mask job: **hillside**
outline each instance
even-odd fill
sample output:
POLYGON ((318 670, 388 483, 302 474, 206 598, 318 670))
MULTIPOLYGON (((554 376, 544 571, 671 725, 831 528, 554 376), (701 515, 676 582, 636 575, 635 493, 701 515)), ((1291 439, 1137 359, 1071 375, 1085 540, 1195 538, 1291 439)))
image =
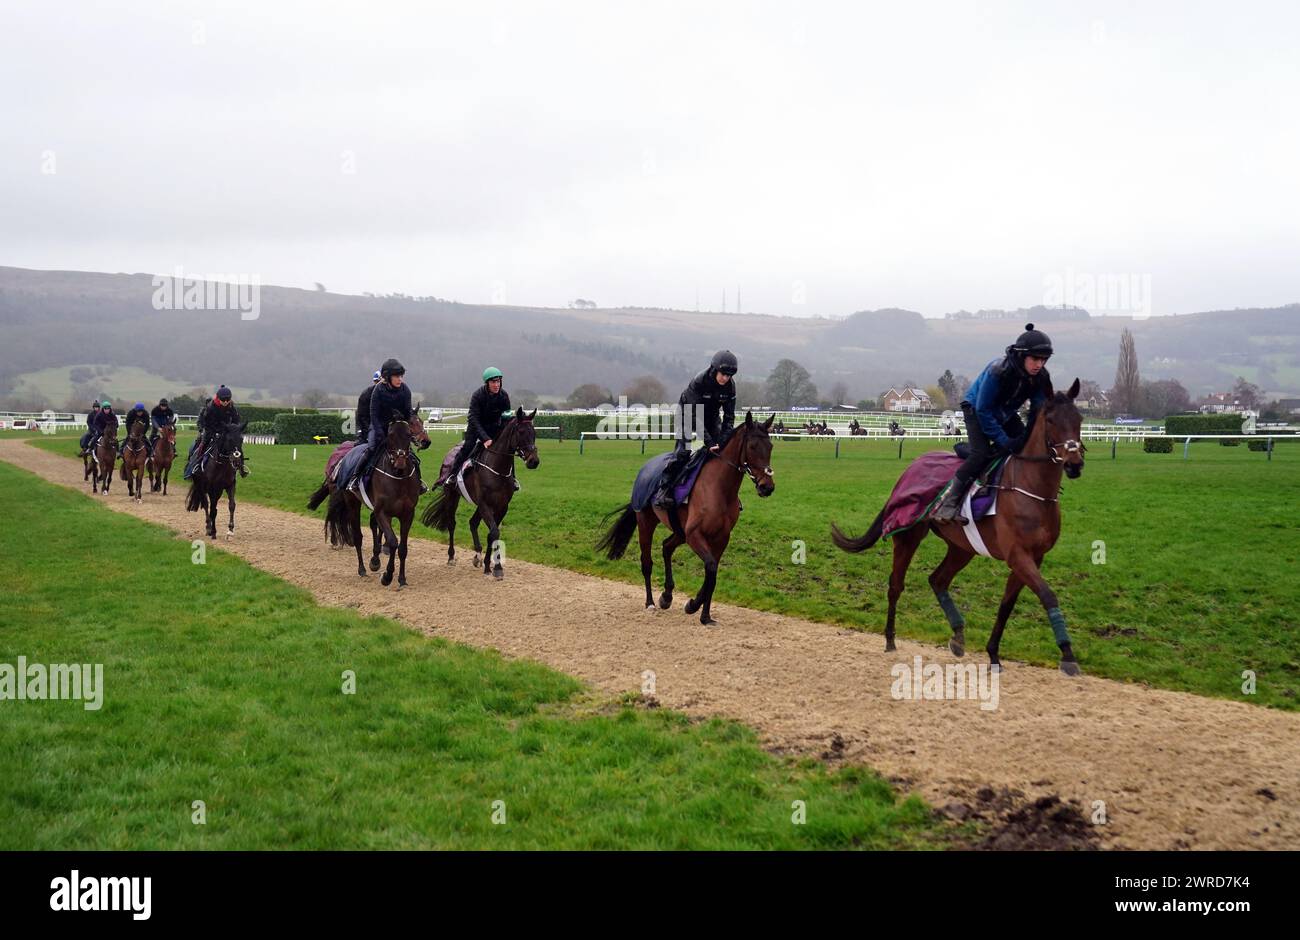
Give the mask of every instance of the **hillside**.
POLYGON ((1058 350, 1053 372, 1111 383, 1121 329, 1133 328, 1144 378, 1179 378, 1194 396, 1228 388, 1240 374, 1272 394, 1300 394, 1300 306, 1201 313, 1136 321, 1042 308, 1014 312, 1002 318, 927 319, 909 310, 861 311, 841 320, 643 309, 565 309, 461 304, 430 298, 352 296, 282 287, 262 287, 258 319, 241 321, 238 311, 154 310, 151 275, 45 271, 0 267, 0 394, 38 387, 57 405, 74 388, 71 376, 61 381, 59 371, 92 362, 148 373, 149 392, 172 381, 175 392, 220 380, 266 397, 286 398, 312 386, 340 394, 355 393, 385 356, 402 357, 415 391, 430 400, 463 398, 487 363, 501 367, 510 386, 561 398, 583 381, 620 389, 633 376, 649 373, 677 388, 721 346, 732 347, 742 358, 742 378, 761 379, 782 356, 801 361, 824 391, 843 380, 853 401, 907 380, 931 385, 945 368, 971 377, 1019 332, 1025 319, 1034 319, 1052 334, 1058 350))

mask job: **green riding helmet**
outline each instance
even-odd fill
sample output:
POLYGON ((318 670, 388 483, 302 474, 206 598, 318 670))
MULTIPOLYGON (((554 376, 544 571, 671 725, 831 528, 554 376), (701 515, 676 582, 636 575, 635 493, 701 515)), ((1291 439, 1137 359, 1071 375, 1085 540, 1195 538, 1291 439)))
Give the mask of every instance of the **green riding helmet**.
POLYGON ((107 407, 111 408, 112 404, 110 400, 105 400, 101 402, 100 407, 107 407))
POLYGON ((493 378, 503 379, 503 374, 500 369, 493 367, 487 367, 482 374, 482 380, 485 384, 493 378))

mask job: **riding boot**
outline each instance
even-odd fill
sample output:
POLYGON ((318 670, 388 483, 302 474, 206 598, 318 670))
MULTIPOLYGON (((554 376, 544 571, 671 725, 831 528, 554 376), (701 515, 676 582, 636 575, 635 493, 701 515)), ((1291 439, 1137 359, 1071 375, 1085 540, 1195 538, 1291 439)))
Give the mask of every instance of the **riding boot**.
POLYGON ((931 517, 931 521, 938 523, 947 523, 954 522, 960 525, 967 525, 969 521, 962 512, 964 498, 969 484, 955 477, 947 489, 943 499, 931 517))

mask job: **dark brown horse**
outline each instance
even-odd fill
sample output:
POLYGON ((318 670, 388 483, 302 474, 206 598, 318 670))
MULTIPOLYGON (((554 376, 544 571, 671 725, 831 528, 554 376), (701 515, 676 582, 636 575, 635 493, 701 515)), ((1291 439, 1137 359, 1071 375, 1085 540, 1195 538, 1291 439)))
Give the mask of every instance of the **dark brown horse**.
MULTIPOLYGON (((413 439, 410 422, 396 419, 388 427, 383 447, 370 479, 371 524, 372 532, 383 531, 384 549, 390 559, 380 582, 385 586, 392 584, 395 562, 399 557, 398 583, 399 589, 407 584, 405 572, 409 532, 420 496, 420 483, 411 449, 413 439), (400 541, 390 525, 393 518, 400 522, 400 541)), ((367 576, 362 554, 364 542, 360 521, 363 500, 357 491, 334 488, 331 493, 325 521, 326 533, 331 545, 353 545, 356 550, 359 576, 367 576)), ((377 547, 371 568, 378 568, 377 547)))
POLYGON ((167 424, 162 427, 153 448, 148 467, 149 471, 152 491, 157 492, 161 490, 163 495, 167 495, 167 484, 170 470, 176 455, 176 430, 174 424, 167 424))
MULTIPOLYGON (((520 408, 504 426, 490 448, 473 454, 474 464, 464 472, 465 489, 475 509, 469 521, 475 552, 474 566, 482 564, 484 575, 491 573, 498 580, 504 577, 503 556, 499 533, 515 490, 514 458, 521 457, 529 470, 537 469, 540 463, 533 420, 537 410, 528 415, 520 408), (479 521, 486 522, 489 551, 484 554, 478 531, 479 521)), ((448 534, 448 565, 455 564, 454 534, 457 510, 461 494, 455 478, 447 478, 420 518, 425 525, 448 534)))
MULTIPOLYGON (((413 446, 417 444, 421 450, 427 448, 431 441, 420 417, 421 405, 417 404, 408 422, 413 446)), ((313 511, 337 490, 336 480, 330 477, 327 473, 322 483, 309 499, 307 507, 313 511)), ((378 571, 380 567, 380 528, 374 512, 370 516, 370 529, 372 536, 372 554, 369 564, 370 571, 378 571)), ((330 542, 336 547, 351 543, 345 543, 340 540, 330 542)), ((360 563, 361 542, 358 542, 358 554, 360 563)), ((357 510, 359 523, 360 506, 357 510)))
POLYGON ((185 509, 192 512, 203 508, 206 519, 205 532, 211 538, 216 538, 216 517, 220 498, 223 493, 227 495, 229 515, 227 539, 233 538, 236 502, 235 493, 239 470, 243 464, 243 434, 248 422, 244 421, 241 425, 225 427, 209 447, 209 455, 203 465, 193 473, 185 509))
MULTIPOLYGON (((1077 378, 1066 394, 1047 390, 1047 399, 1033 425, 1021 454, 1010 458, 1000 481, 996 514, 977 521, 977 531, 992 557, 1005 562, 1011 571, 986 650, 992 664, 1000 669, 999 648, 1003 632, 1023 586, 1033 590, 1045 609, 1061 654, 1060 669, 1070 676, 1080 673, 1057 597, 1040 574, 1041 562, 1057 541, 1060 530, 1059 497, 1063 473, 1073 479, 1082 473, 1085 449, 1080 442, 1081 416, 1074 403, 1081 386, 1077 378)), ((977 554, 961 525, 922 523, 893 535, 893 569, 889 580, 885 651, 895 650, 895 618, 897 601, 904 589, 906 571, 921 541, 931 529, 948 543, 947 555, 928 579, 953 632, 948 646, 957 657, 965 654, 964 619, 947 592, 952 580, 977 554)), ((855 539, 847 537, 832 523, 832 539, 836 545, 847 552, 861 552, 880 540, 885 512, 881 511, 865 535, 855 539)))
POLYGON ((108 495, 118 452, 117 430, 112 426, 101 435, 92 452, 84 458, 85 472, 84 479, 91 479, 91 494, 101 490, 103 495, 108 495))
POLYGON ((128 494, 138 502, 142 500, 144 474, 149 458, 149 449, 146 435, 147 421, 136 421, 132 426, 122 451, 121 477, 128 485, 128 494))
POLYGON ((647 610, 656 610, 650 582, 653 570, 652 543, 654 531, 661 523, 672 532, 662 544, 665 573, 665 588, 659 599, 659 608, 670 609, 673 595, 672 554, 684 542, 699 556, 705 567, 705 579, 698 593, 683 607, 689 616, 699 609, 701 624, 713 624, 710 611, 719 564, 740 513, 739 489, 746 474, 752 478, 760 497, 768 497, 774 490, 773 472, 770 466, 772 444, 769 434, 775 415, 763 423, 756 423, 750 411, 716 456, 708 458, 700 470, 684 512, 674 510, 681 526, 675 530, 667 510, 649 505, 637 512, 630 502, 608 514, 601 526, 618 517, 595 546, 612 560, 623 556, 633 532, 638 531, 647 610))

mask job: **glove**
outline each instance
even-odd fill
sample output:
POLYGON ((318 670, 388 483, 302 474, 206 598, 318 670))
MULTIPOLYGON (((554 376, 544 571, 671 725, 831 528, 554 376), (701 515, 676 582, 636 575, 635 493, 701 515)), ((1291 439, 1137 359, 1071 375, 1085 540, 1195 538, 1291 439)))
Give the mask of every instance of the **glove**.
POLYGON ((1023 433, 1009 439, 1008 444, 1008 449, 1011 454, 1019 454, 1023 449, 1027 442, 1028 433, 1023 433))

